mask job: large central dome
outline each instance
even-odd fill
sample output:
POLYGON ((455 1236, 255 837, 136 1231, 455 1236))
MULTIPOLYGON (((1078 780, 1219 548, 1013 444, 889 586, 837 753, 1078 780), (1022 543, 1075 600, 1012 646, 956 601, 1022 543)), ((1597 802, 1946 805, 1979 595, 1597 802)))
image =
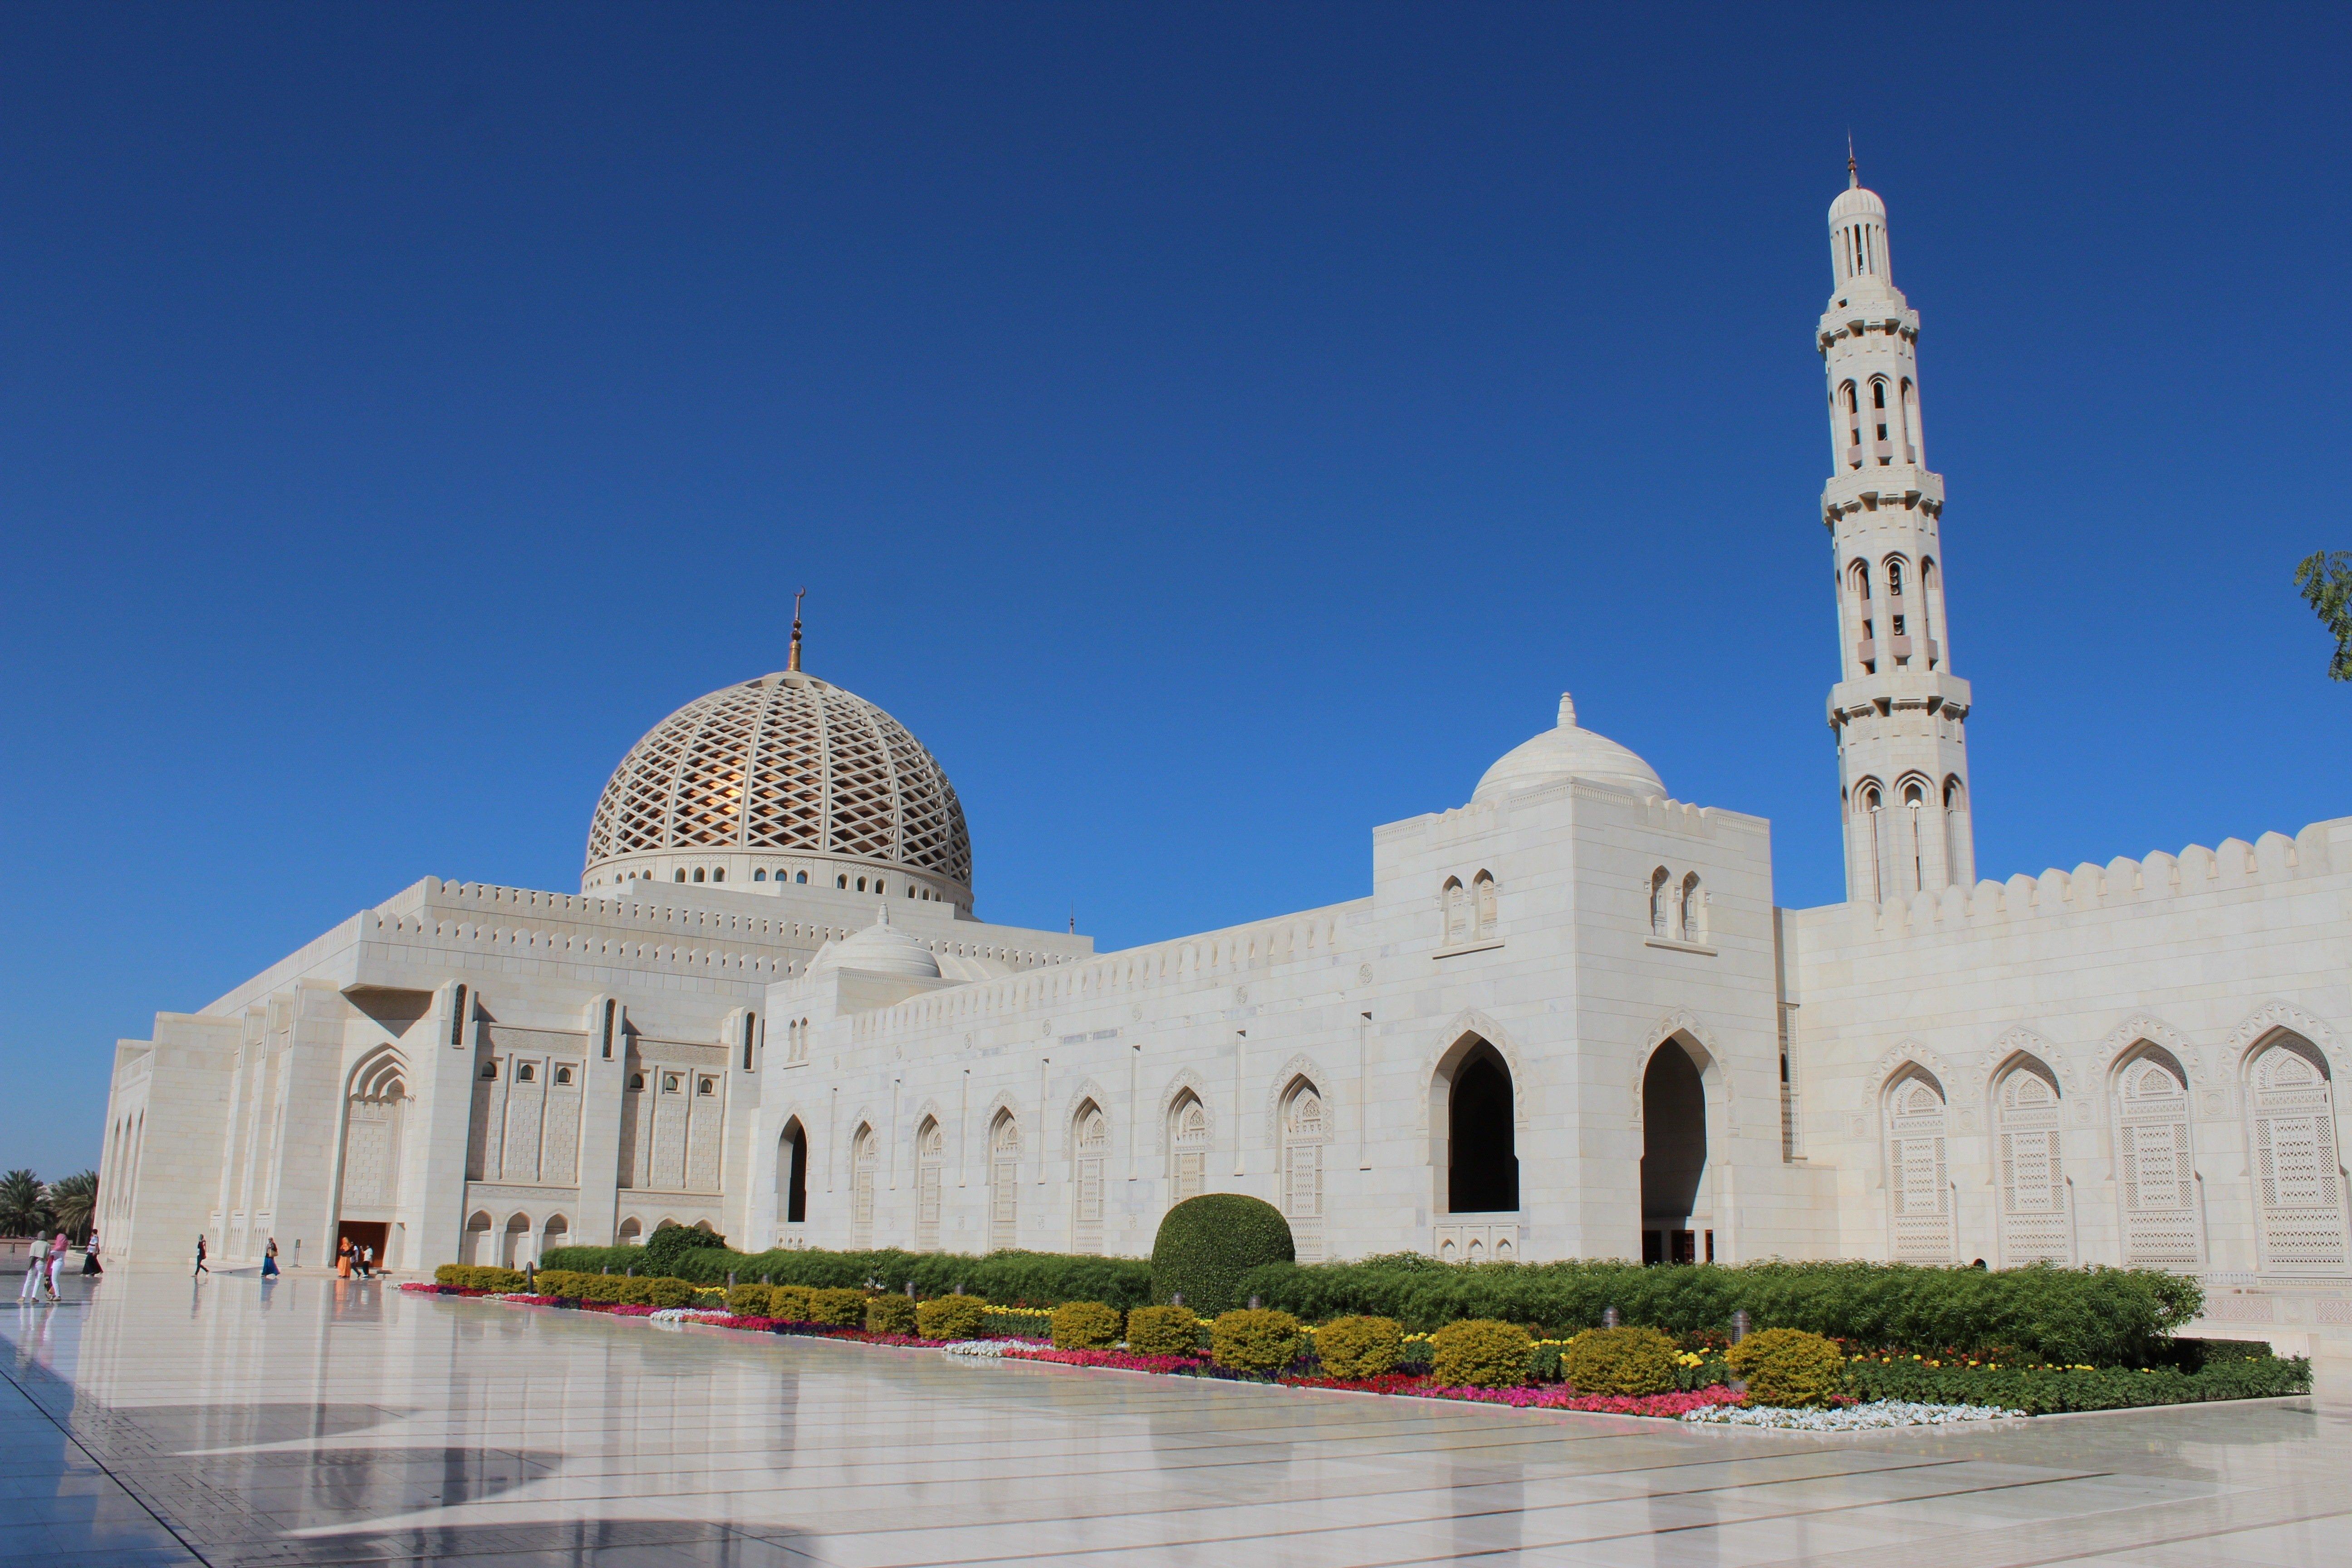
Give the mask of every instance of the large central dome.
POLYGON ((971 906, 971 850, 956 791, 930 753, 892 716, 854 694, 793 669, 713 692, 678 710, 652 729, 626 754, 606 785, 591 826, 583 885, 593 888, 646 877, 672 881, 723 881, 753 892, 768 883, 804 884, 971 906))

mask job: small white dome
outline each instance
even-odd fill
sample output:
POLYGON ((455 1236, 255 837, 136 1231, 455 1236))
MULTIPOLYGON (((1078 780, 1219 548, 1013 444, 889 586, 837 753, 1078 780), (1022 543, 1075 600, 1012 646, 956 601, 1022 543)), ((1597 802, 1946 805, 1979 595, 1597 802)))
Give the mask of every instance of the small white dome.
POLYGON ((1886 216, 1886 207, 1877 194, 1866 188, 1853 186, 1841 193, 1829 209, 1828 222, 1832 226, 1857 218, 1876 218, 1883 224, 1886 216))
POLYGON ((876 925, 827 943, 811 963, 809 974, 844 969, 891 975, 934 978, 942 974, 938 958, 929 949, 888 922, 888 904, 884 903, 876 925))
POLYGON ((1496 799, 1510 792, 1573 777, 1660 797, 1667 794, 1660 778, 1645 761, 1622 745, 1577 726, 1571 699, 1561 695, 1558 727, 1528 740, 1495 763, 1480 780, 1472 798, 1474 804, 1496 799))

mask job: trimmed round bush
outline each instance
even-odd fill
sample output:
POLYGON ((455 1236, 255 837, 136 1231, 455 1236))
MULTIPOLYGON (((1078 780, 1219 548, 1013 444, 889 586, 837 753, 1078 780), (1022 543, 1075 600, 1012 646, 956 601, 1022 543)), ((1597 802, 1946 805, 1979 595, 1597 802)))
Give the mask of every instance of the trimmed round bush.
POLYGON ((981 1298, 969 1296, 946 1296, 921 1302, 917 1306, 918 1332, 925 1339, 942 1341, 964 1341, 979 1338, 982 1334, 988 1303, 981 1298))
POLYGON ((903 1295, 887 1293, 875 1295, 866 1302, 864 1326, 868 1332, 912 1335, 917 1331, 919 1320, 917 1303, 913 1299, 903 1295))
POLYGON ((1789 1407, 1822 1406, 1844 1387, 1845 1360, 1836 1344, 1822 1336, 1794 1329, 1775 1328, 1750 1334, 1728 1351, 1726 1358, 1735 1374, 1746 1379, 1749 1398, 1754 1404, 1789 1407))
POLYGON ((695 1302, 696 1288, 691 1282, 674 1279, 655 1279, 642 1282, 646 1287, 644 1300, 657 1309, 672 1309, 691 1307, 695 1302))
POLYGON ((1562 1374, 1580 1394, 1613 1394, 1641 1396, 1674 1391, 1677 1384, 1678 1351, 1674 1342, 1657 1329, 1631 1326, 1588 1330, 1573 1337, 1560 1357, 1562 1374))
POLYGON ((806 1286, 769 1286, 770 1315, 785 1321, 801 1322, 814 1322, 812 1302, 813 1291, 806 1286))
POLYGON ((1122 1318, 1115 1309, 1099 1302, 1076 1301, 1066 1303, 1055 1309, 1050 1319, 1052 1343, 1058 1349, 1109 1349, 1119 1342, 1122 1318))
POLYGON ((1313 1331, 1314 1346, 1325 1375, 1350 1380, 1378 1377, 1393 1370, 1402 1355, 1402 1330, 1396 1321, 1388 1318, 1359 1316, 1338 1319, 1313 1331))
POLYGON ((726 1250, 724 1238, 710 1232, 673 1223, 659 1226, 640 1249, 639 1268, 658 1276, 678 1276, 689 1272, 679 1265, 684 1254, 708 1249, 726 1250))
POLYGON ((863 1322, 866 1310, 866 1294, 864 1290, 851 1288, 825 1288, 811 1291, 809 1321, 826 1326, 856 1327, 863 1322))
POLYGON ((523 1271, 490 1266, 469 1266, 451 1264, 437 1267, 434 1275, 437 1284, 497 1292, 520 1292, 527 1288, 527 1278, 523 1271))
POLYGON ((1207 1194, 1181 1202, 1168 1211, 1158 1230, 1151 1257, 1150 1296, 1153 1304, 1169 1304, 1177 1295, 1198 1313, 1213 1316, 1233 1309, 1247 1297, 1236 1289, 1242 1276, 1255 1267, 1295 1260, 1295 1246, 1287 1222, 1278 1210, 1262 1200, 1237 1194, 1207 1194))
POLYGON ((1223 1312, 1211 1325, 1212 1355, 1216 1363, 1233 1370, 1270 1374, 1285 1370, 1297 1358, 1303 1326, 1289 1313, 1273 1310, 1244 1309, 1223 1312))
POLYGON ((725 1305, 730 1312, 739 1316, 754 1317, 771 1316, 772 1287, 755 1283, 732 1287, 726 1291, 725 1305))
POLYGON ((1533 1347, 1530 1336, 1519 1326, 1491 1320, 1466 1320, 1446 1325, 1432 1337, 1431 1378, 1441 1386, 1499 1388, 1517 1386, 1527 1383, 1533 1347))
POLYGON ((1200 1350, 1200 1320, 1189 1306, 1173 1305, 1138 1308, 1127 1314, 1128 1348, 1138 1355, 1176 1356, 1198 1356, 1200 1350))

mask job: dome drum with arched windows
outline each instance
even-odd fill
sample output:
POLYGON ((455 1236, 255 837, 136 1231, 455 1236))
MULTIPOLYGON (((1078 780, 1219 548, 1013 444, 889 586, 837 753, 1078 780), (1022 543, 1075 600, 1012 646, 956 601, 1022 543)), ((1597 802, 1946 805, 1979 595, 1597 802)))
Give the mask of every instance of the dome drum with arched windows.
POLYGON ((596 808, 588 840, 583 890, 605 890, 634 880, 726 883, 749 892, 803 886, 945 903, 970 911, 972 849, 957 793, 935 759, 898 720, 860 697, 793 668, 710 693, 670 714, 635 743, 614 773, 596 808))

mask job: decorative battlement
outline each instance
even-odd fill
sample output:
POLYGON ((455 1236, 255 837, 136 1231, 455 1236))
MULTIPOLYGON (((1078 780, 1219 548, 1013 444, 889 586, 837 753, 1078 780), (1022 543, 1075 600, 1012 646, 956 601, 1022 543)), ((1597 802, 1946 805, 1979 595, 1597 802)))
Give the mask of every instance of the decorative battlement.
POLYGON ((1844 906, 1884 935, 1928 935, 2021 921, 2161 903, 2168 900, 2329 875, 2336 872, 2332 841, 2339 833, 2352 837, 2352 816, 2314 823, 2291 838, 2273 830, 2252 843, 2231 837, 2213 848, 2190 844, 2177 856, 2158 851, 2138 861, 2120 857, 2104 866, 2084 862, 2070 872, 2053 868, 2036 877, 2020 874, 2004 882, 1983 880, 1968 889, 1954 887, 1877 904, 1864 901, 1844 906))
POLYGON ((945 1026, 975 1023, 1065 1002, 1079 1002, 1296 963, 1329 962, 1338 956, 1339 927, 1344 915, 1370 908, 1368 899, 1256 924, 1201 934, 1025 973, 974 983, 923 995, 853 1018, 852 1039, 864 1044, 945 1026))

